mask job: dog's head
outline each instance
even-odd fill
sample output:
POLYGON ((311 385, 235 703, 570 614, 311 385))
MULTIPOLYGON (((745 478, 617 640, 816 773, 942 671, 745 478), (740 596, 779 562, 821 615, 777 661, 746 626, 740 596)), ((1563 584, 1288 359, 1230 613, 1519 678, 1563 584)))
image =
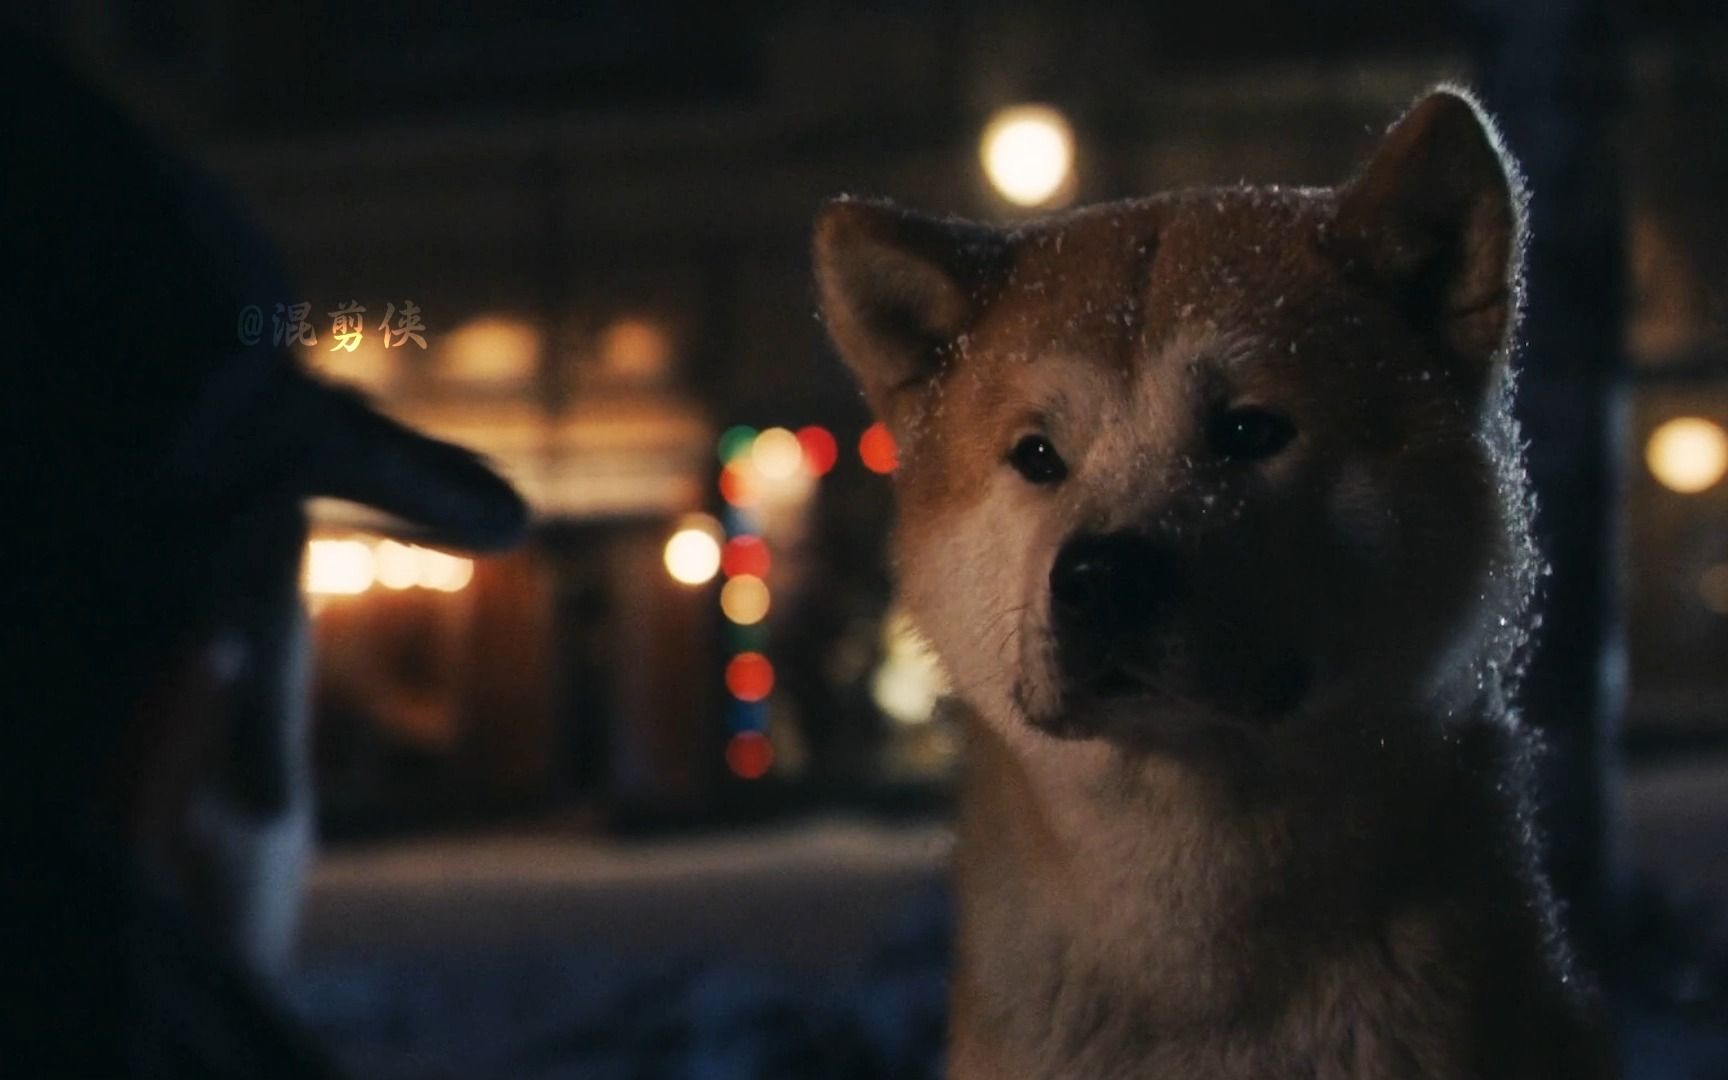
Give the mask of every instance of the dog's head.
POLYGON ((1467 96, 1444 90, 1421 100, 1388 134, 1362 173, 1337 189, 1234 188, 1191 192, 1089 208, 1010 230, 918 216, 881 203, 838 200, 818 220, 814 249, 823 313, 837 348, 898 443, 896 558, 902 600, 943 661, 956 692, 993 723, 1066 736, 1156 742, 1172 727, 1259 729, 1332 703, 1468 696, 1511 658, 1515 620, 1529 584, 1516 439, 1506 412, 1505 359, 1518 311, 1521 205, 1517 183, 1488 122, 1467 96))

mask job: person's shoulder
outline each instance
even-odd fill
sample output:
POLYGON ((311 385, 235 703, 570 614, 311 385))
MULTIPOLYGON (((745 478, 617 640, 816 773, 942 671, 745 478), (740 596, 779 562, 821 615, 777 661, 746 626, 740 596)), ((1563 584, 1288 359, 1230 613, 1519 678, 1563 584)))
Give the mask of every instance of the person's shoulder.
POLYGON ((0 1059, 8 1062, 8 1076, 213 1077, 258 1080, 336 1080, 347 1075, 330 1052, 243 964, 207 940, 172 901, 154 889, 120 848, 82 830, 55 830, 53 846, 41 848, 33 859, 35 884, 16 887, 7 953, 15 959, 0 976, 0 997, 14 1004, 0 1028, 0 1059))

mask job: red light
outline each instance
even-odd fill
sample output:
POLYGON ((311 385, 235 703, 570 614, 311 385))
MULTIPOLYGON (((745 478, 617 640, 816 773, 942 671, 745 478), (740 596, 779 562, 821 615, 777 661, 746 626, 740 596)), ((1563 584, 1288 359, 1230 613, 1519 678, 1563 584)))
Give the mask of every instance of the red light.
POLYGON ((768 547, 758 536, 742 535, 727 541, 723 549, 721 567, 727 578, 750 574, 761 579, 767 576, 771 561, 768 547))
POLYGON ((821 426, 811 425, 796 431, 796 437, 802 449, 804 464, 813 476, 820 477, 832 470, 838 459, 838 445, 832 434, 821 426))
POLYGON ((858 447, 860 456, 865 466, 872 471, 881 474, 887 474, 893 472, 897 466, 897 450, 893 438, 883 423, 877 422, 866 429, 859 441, 858 447))
POLYGON ((732 658, 725 669, 725 682, 728 690, 737 699, 747 702, 760 701, 768 696, 774 685, 774 671, 770 662, 759 653, 745 652, 732 658))
POLYGON ((725 757, 729 770, 741 779, 750 780, 759 779, 767 773, 774 760, 773 745, 767 737, 757 732, 742 732, 732 736, 726 745, 725 757))

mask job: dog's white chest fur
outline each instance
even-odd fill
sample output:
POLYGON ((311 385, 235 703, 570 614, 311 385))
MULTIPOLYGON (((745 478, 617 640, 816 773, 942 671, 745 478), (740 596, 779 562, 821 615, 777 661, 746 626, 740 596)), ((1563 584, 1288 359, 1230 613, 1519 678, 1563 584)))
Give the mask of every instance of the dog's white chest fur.
MULTIPOLYGON (((1164 1077, 1203 1078, 1476 1076, 1467 958, 1448 953, 1448 937, 1472 921, 1450 919, 1444 896, 1378 911, 1373 886, 1337 880, 1335 866, 1302 866, 1290 833, 1319 821, 1226 822, 1201 783, 1172 763, 1124 768, 1100 745, 1057 745, 1030 764, 982 728, 976 731, 958 865, 962 925, 951 1075, 954 1079, 1164 1077)), ((1521 959, 1505 964, 1509 983, 1525 979, 1521 959)), ((1473 887, 1499 891, 1499 876, 1485 872, 1473 887)), ((1369 855, 1330 846, 1341 861, 1369 855)), ((1517 906, 1509 891, 1487 902, 1517 906)))

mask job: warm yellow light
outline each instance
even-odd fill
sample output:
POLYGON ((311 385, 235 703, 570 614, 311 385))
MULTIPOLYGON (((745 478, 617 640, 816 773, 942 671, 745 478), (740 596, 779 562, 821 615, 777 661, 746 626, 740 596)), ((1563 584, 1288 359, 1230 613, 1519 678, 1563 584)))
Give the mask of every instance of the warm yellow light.
POLYGON ((421 576, 421 566, 420 549, 391 540, 386 540, 374 550, 376 581, 388 589, 401 590, 412 587, 419 583, 421 576))
POLYGON ((998 192, 1015 205, 1031 207, 1056 203, 1073 192, 1074 135, 1068 121, 1059 111, 1044 105, 1020 105, 999 110, 988 123, 981 138, 980 153, 987 177, 998 192))
POLYGON ((1652 433, 1645 447, 1646 463, 1655 478, 1671 490, 1687 494, 1701 492, 1715 485, 1728 470, 1728 434, 1715 422, 1695 417, 1682 417, 1665 422, 1652 433))
POLYGON ((900 724, 912 726, 933 720, 938 703, 947 689, 946 678, 935 656, 903 614, 895 614, 886 621, 884 627, 885 658, 874 674, 871 683, 872 698, 881 711, 900 724))
POLYGON ((471 582, 474 573, 473 562, 469 559, 427 549, 417 549, 419 564, 418 582, 422 587, 438 591, 454 593, 461 590, 471 582))
POLYGON ((352 348, 336 347, 338 340, 334 334, 320 340, 328 343, 305 347, 302 354, 308 364, 344 382, 355 383, 375 392, 387 392, 400 373, 398 361, 401 351, 383 348, 383 334, 368 327, 352 348))
POLYGON ((532 379, 538 366, 542 345, 541 333, 534 326, 520 320, 488 316, 471 321, 443 336, 438 347, 439 372, 449 378, 475 384, 519 384, 532 379))
POLYGON ((706 584, 719 572, 721 558, 721 546, 715 535, 707 529, 699 526, 686 526, 675 533, 666 543, 663 558, 668 573, 678 582, 692 586, 706 584))
POLYGON ((764 478, 770 480, 783 480, 792 476, 802 467, 803 459, 802 447, 795 435, 784 427, 774 427, 761 432, 753 442, 751 459, 758 473, 764 478))
POLYGON ((313 540, 308 543, 303 569, 303 587, 312 596, 341 596, 358 595, 371 587, 375 577, 374 557, 369 545, 357 540, 313 540))
POLYGON ((728 580, 721 592, 720 602, 722 611, 729 620, 738 625, 752 625, 758 623, 768 614, 771 599, 769 590, 760 577, 742 573, 728 580))
POLYGON ((638 318, 626 317, 613 322, 603 333, 598 350, 603 367, 611 374, 627 379, 652 380, 665 374, 671 360, 672 344, 667 333, 654 323, 638 318))

